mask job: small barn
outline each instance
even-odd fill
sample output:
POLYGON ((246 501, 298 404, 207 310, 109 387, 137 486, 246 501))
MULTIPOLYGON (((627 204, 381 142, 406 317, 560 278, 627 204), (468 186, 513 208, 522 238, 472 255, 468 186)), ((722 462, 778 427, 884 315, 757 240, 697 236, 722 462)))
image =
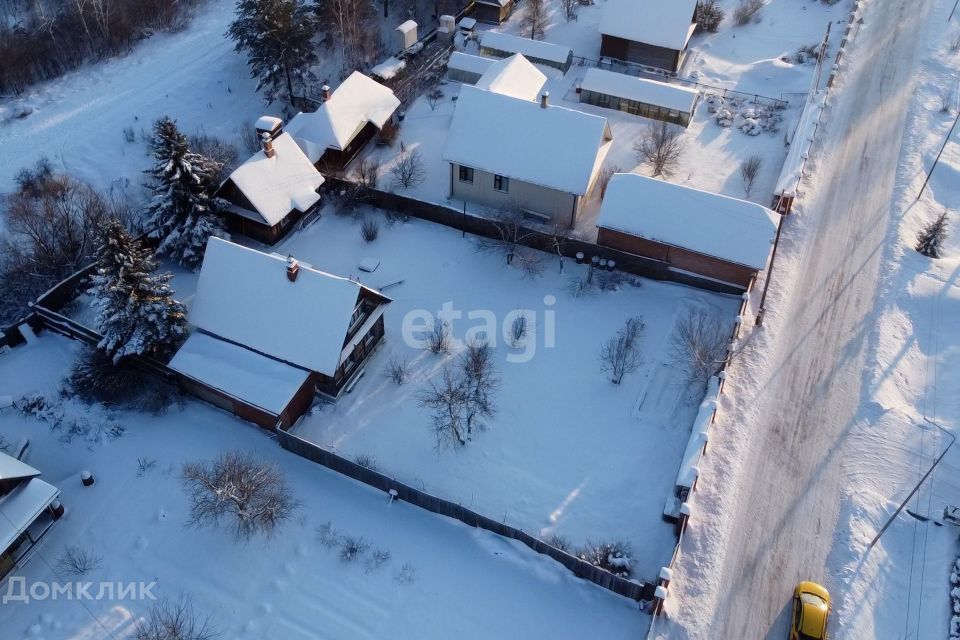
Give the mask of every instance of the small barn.
POLYGON ((602 14, 599 29, 601 36, 601 56, 648 66, 674 73, 679 70, 695 28, 694 15, 698 0, 608 0, 602 14))
POLYGON ((56 487, 40 479, 40 471, 0 450, 0 581, 15 568, 21 566, 27 562, 63 511, 56 501, 61 493, 56 487))
POLYGON ((447 76, 448 80, 473 85, 477 82, 495 61, 489 58, 467 54, 459 51, 455 51, 451 55, 447 63, 447 76))
POLYGON ((316 112, 296 114, 286 126, 286 132, 290 134, 313 164, 322 171, 339 171, 345 169, 367 143, 373 139, 382 131, 396 126, 393 115, 401 103, 390 89, 356 70, 333 92, 324 86, 324 101, 316 112))
POLYGON ((510 57, 494 61, 475 84, 477 88, 523 100, 533 101, 539 99, 542 90, 547 80, 546 76, 540 71, 521 54, 516 54, 510 57))
POLYGON ((325 180, 289 134, 282 131, 280 119, 272 119, 269 123, 261 119, 256 126, 264 147, 233 171, 219 188, 216 195, 220 200, 221 209, 231 231, 273 245, 293 228, 294 224, 316 208, 321 199, 318 190, 325 180), (261 129, 269 126, 269 130, 261 129))
POLYGON ((481 55, 497 58, 506 58, 520 53, 530 62, 558 69, 566 73, 572 64, 573 51, 568 47, 492 31, 487 31, 482 34, 480 42, 480 51, 481 55))
POLYGON ((758 273, 766 268, 777 228, 776 214, 757 204, 629 173, 614 175, 608 185, 600 210, 598 244, 636 255, 666 262, 672 269, 688 272, 745 290, 750 289, 758 273))
POLYGON ((688 127, 699 99, 699 92, 688 88, 595 68, 588 69, 580 86, 580 102, 606 108, 619 110, 638 116, 688 127))
POLYGON ((512 15, 515 5, 515 0, 476 0, 474 5, 473 16, 476 20, 486 23, 499 25, 506 21, 512 15))
POLYGON ((171 361, 170 366, 185 377, 184 386, 198 397, 269 429, 290 427, 309 406, 315 394, 334 399, 363 371, 366 360, 384 337, 384 313, 391 299, 357 281, 326 273, 288 256, 264 253, 213 237, 208 242, 195 295, 189 309, 189 320, 195 331, 171 361))
POLYGON ((528 217, 542 223, 574 227, 582 210, 593 194, 600 168, 611 146, 612 135, 606 118, 550 104, 546 92, 538 102, 464 85, 461 89, 442 158, 450 164, 450 196, 496 210, 519 210, 528 217))

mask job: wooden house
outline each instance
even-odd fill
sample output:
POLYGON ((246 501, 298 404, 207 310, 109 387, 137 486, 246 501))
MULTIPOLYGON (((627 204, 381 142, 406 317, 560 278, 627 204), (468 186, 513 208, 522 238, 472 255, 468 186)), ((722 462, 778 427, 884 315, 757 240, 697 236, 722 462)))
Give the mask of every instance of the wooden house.
POLYGON ((745 290, 750 289, 758 273, 766 268, 777 228, 777 215, 758 204, 694 189, 635 174, 614 174, 609 183, 601 207, 597 225, 599 229, 598 244, 636 255, 666 262, 671 269, 688 272, 745 290))
POLYGON ((608 0, 604 8, 599 27, 601 38, 601 56, 652 67, 676 74, 682 64, 690 40, 695 30, 694 15, 698 0, 608 0))
POLYGON ((363 370, 366 359, 384 338, 384 311, 391 301, 386 296, 355 281, 326 273, 289 257, 260 252, 217 238, 209 240, 195 296, 190 306, 189 321, 196 329, 169 364, 184 377, 185 388, 199 397, 268 429, 288 429, 308 409, 316 393, 335 400, 363 370))
POLYGON ((282 131, 280 119, 261 117, 256 126, 264 147, 232 172, 217 191, 221 211, 226 218, 230 232, 241 234, 267 244, 274 244, 293 228, 294 224, 317 207, 320 200, 319 189, 324 179, 289 134, 282 131))
POLYGON ((472 16, 478 21, 486 23, 499 25, 506 21, 512 15, 515 5, 515 0, 476 0, 474 7, 472 16))
POLYGON ((40 471, 0 450, 0 580, 14 569, 26 563, 63 511, 57 500, 61 492, 57 488, 40 479, 40 471))
POLYGON ((382 131, 387 133, 396 126, 393 115, 401 103, 389 88, 361 73, 355 71, 333 92, 326 85, 323 89, 323 102, 316 112, 296 114, 286 126, 286 130, 296 141, 310 161, 321 171, 340 171, 346 168, 361 150, 382 131))

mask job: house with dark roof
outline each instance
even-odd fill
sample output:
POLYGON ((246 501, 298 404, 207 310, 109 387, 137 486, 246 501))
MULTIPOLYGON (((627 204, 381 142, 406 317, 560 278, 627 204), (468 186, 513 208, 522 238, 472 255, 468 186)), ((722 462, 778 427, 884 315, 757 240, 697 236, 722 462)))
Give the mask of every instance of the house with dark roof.
POLYGON ((680 69, 695 28, 694 16, 698 0, 607 0, 599 26, 601 37, 601 56, 653 67, 674 73, 680 69))

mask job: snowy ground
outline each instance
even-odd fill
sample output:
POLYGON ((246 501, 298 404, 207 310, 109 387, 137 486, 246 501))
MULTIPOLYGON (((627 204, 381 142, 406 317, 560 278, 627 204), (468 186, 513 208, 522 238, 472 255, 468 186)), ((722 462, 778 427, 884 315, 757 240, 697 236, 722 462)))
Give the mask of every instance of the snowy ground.
POLYGON ((371 455, 383 471, 407 483, 541 535, 561 534, 578 546, 588 539, 622 538, 632 543, 639 577, 650 578, 669 557, 675 541, 671 526, 661 522, 662 509, 672 487, 700 397, 689 393, 666 348, 677 317, 691 306, 703 307, 731 320, 740 301, 675 285, 638 279, 639 286, 624 284, 619 291, 596 292, 578 299, 569 291, 570 281, 582 277, 584 268, 566 260, 563 276, 552 258, 542 279, 525 281, 518 270, 506 267, 502 257, 475 253, 473 238, 463 239, 457 231, 419 221, 382 227, 379 239, 369 246, 361 240, 357 221, 328 213, 318 222, 277 248, 333 273, 361 275, 364 282, 376 287, 399 281, 403 284, 385 290, 394 300, 386 315, 387 341, 368 364, 365 378, 334 406, 308 416, 294 431, 348 456, 371 455), (464 319, 453 323, 453 335, 460 340, 484 322, 469 313, 490 312, 498 324, 486 330, 497 349, 497 366, 503 378, 496 419, 465 448, 458 451, 436 451, 428 412, 417 407, 416 396, 443 365, 444 359, 404 342, 404 322, 419 310, 438 315, 445 303, 464 313, 464 319), (598 349, 630 315, 645 319, 644 365, 618 388, 598 369, 598 349), (511 349, 500 332, 518 308, 534 313, 534 331, 522 349, 511 349), (393 354, 408 359, 412 381, 400 387, 387 378, 383 369, 393 354), (361 274, 355 267, 367 255, 382 261, 379 269, 371 275, 361 274), (551 331, 555 335, 553 347, 547 345, 551 331))
MULTIPOLYGON (((94 582, 93 596, 100 582, 156 582, 155 595, 176 599, 183 592, 229 638, 445 638, 534 637, 583 638, 595 633, 610 638, 636 638, 645 623, 633 603, 575 578, 557 563, 500 538, 402 504, 389 505, 385 496, 280 449, 260 430, 192 399, 185 408, 162 417, 116 414, 127 430, 121 438, 95 445, 78 439, 68 444, 46 424, 7 409, 0 411, 0 435, 14 441, 26 436, 31 442, 29 461, 62 490, 67 512, 36 555, 18 574, 28 583, 78 580, 60 573, 58 558, 67 545, 76 544, 102 557, 99 568, 78 579, 94 582), (239 448, 280 464, 302 505, 293 519, 272 542, 256 539, 246 546, 238 545, 223 531, 184 527, 188 505, 178 479, 179 465, 239 448), (329 520, 343 534, 365 537, 373 547, 391 551, 391 561, 369 572, 362 559, 347 564, 319 543, 316 528, 329 520), (98 482, 85 489, 78 479, 82 469, 92 470, 98 482), (138 475, 138 457, 156 462, 146 473, 138 475)), ((153 603, 148 600, 69 600, 61 598, 27 603, 9 602, 0 607, 0 627, 4 640, 31 638, 88 640, 125 637, 153 603)), ((55 335, 44 335, 37 344, 19 348, 0 358, 1 393, 53 392, 77 345, 55 335)))
MULTIPOLYGON (((684 134, 685 149, 679 168, 669 177, 670 181, 734 197, 747 198, 739 172, 740 163, 750 155, 759 155, 764 163, 749 199, 768 206, 786 154, 785 141, 799 118, 799 109, 812 82, 815 66, 785 62, 781 58, 792 54, 801 46, 821 42, 828 22, 847 15, 847 1, 828 7, 817 2, 801 3, 778 0, 767 5, 762 23, 735 28, 728 19, 718 33, 695 36, 683 73, 705 84, 791 101, 789 108, 774 113, 783 119, 776 131, 750 136, 733 127, 720 127, 703 99, 698 105, 693 121, 684 134)), ((398 137, 408 151, 417 149, 426 167, 426 179, 421 185, 401 191, 406 195, 459 208, 463 201, 449 199, 449 168, 441 157, 460 84, 452 81, 441 88, 445 97, 432 108, 424 97, 417 100, 409 108, 398 137)), ((575 89, 586 69, 575 65, 565 74, 549 69, 540 69, 549 77, 545 88, 550 91, 552 103, 607 117, 615 140, 603 166, 649 174, 649 168, 639 164, 632 147, 652 121, 622 112, 579 103, 575 89)), ((575 56, 598 60, 600 43, 597 27, 605 2, 601 0, 596 5, 581 7, 578 21, 568 23, 554 10, 543 40, 571 47, 575 56)), ((392 189, 389 170, 399 156, 400 146, 390 149, 374 148, 369 154, 383 165, 379 188, 392 189)), ((578 231, 586 238, 596 237, 595 221, 600 199, 596 196, 578 223, 578 231)), ((521 10, 498 30, 521 35, 521 10)), ((477 55, 477 44, 470 42, 465 51, 477 55)), ((468 211, 481 208, 468 204, 468 211)))
MULTIPOLYGON (((960 36, 960 27, 946 20, 953 1, 866 3, 862 31, 854 41, 826 119, 826 134, 817 149, 813 177, 797 215, 787 221, 763 331, 754 329, 753 361, 735 367, 722 417, 703 470, 705 477, 731 478, 740 485, 705 483, 695 496, 695 510, 705 516, 692 527, 680 557, 680 573, 662 638, 707 638, 730 629, 746 629, 749 637, 776 637, 785 628, 791 580, 822 579, 834 595, 833 638, 944 638, 950 621, 949 574, 959 549, 956 529, 902 513, 871 551, 866 546, 951 439, 927 425, 926 417, 956 434, 960 411, 957 399, 960 313, 960 241, 954 231, 941 260, 932 261, 913 252, 917 232, 960 196, 960 148, 953 137, 923 198, 916 202, 923 179, 958 111, 955 97, 949 113, 941 112, 941 89, 955 95, 960 56, 948 46, 960 36), (794 477, 784 483, 756 458, 772 459, 794 477), (905 124, 889 132, 901 106, 910 107, 905 124), (737 595, 750 601, 747 613, 736 606, 737 595), (796 362, 813 363, 806 379, 796 362), (750 525, 772 515, 775 526, 750 525), (849 224, 851 210, 861 223, 849 224)), ((947 505, 955 505, 960 487, 960 452, 955 447, 907 508, 915 513, 938 519, 947 505)))

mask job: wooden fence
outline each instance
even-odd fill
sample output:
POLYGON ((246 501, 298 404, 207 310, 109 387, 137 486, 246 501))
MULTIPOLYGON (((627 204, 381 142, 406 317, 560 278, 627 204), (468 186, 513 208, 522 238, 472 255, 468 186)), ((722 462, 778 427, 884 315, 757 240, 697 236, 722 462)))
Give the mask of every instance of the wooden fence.
MULTIPOLYGON (((524 226, 516 235, 520 237, 519 244, 556 255, 557 249, 564 257, 574 258, 581 252, 588 261, 592 256, 615 261, 617 270, 648 278, 675 282, 718 293, 729 294, 740 294, 742 289, 718 281, 673 269, 665 262, 635 255, 574 238, 564 237, 558 242, 557 236, 548 232, 524 226)), ((499 240, 503 238, 503 222, 480 216, 465 210, 427 202, 398 194, 366 188, 340 178, 328 177, 323 187, 330 193, 338 193, 345 190, 358 190, 359 199, 376 208, 433 222, 478 236, 499 240)))
POLYGON ((394 490, 398 499, 433 513, 452 518, 472 527, 480 528, 510 539, 519 541, 538 553, 548 556, 561 564, 578 577, 591 582, 619 595, 638 601, 649 601, 653 596, 654 584, 622 578, 571 555, 517 528, 481 515, 460 505, 426 493, 354 462, 288 432, 277 431, 278 441, 283 448, 341 474, 391 495, 394 490))

